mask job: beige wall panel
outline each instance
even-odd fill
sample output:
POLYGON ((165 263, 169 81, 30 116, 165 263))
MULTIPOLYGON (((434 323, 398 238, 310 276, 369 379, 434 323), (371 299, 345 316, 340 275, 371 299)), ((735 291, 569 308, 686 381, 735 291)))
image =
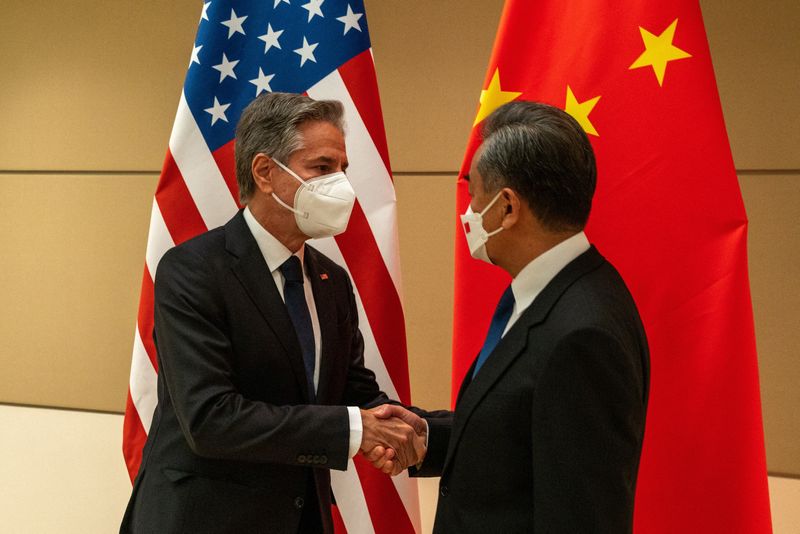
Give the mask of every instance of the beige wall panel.
POLYGON ((800 3, 796 0, 738 0, 734 2, 713 0, 703 0, 701 3, 721 99, 736 167, 740 169, 800 169, 800 130, 796 127, 800 121, 800 44, 800 3))
POLYGON ((3 15, 0 19, 0 99, 3 111, 3 124, 0 130, 0 169, 65 170, 157 170, 161 168, 202 4, 196 0, 157 2, 108 2, 84 0, 51 2, 12 0, 3 2, 3 15))
POLYGON ((124 409, 136 314, 155 177, 142 176, 2 175, 0 179, 0 250, 4 251, 0 281, 0 380, 0 402, 46 405, 120 411, 124 409))
POLYGON ((800 508, 797 503, 800 503, 800 480, 787 478, 773 477, 769 477, 768 481, 769 487, 773 534, 797 534, 800 530, 800 508))
POLYGON ((122 417, 118 415, 8 406, 0 406, 0 428, 4 429, 0 443, 0 516, 2 520, 1 532, 9 534, 98 534, 119 532, 119 526, 131 492, 131 486, 121 452, 122 417))
POLYGON ((800 360, 797 355, 800 344, 800 236, 800 175, 782 176, 757 175, 739 177, 749 218, 749 262, 759 358, 760 380, 768 466, 769 472, 800 475, 800 392, 800 360))
POLYGON ((477 110, 482 86, 503 4, 503 0, 486 0, 467 2, 456 0, 442 0, 411 3, 405 0, 367 0, 366 4, 393 171, 400 172, 457 171, 461 164, 469 132, 477 110))
POLYGON ((452 338, 454 237, 457 222, 454 215, 455 197, 455 176, 404 175, 395 178, 398 203, 398 218, 405 314, 407 331, 412 398, 414 403, 425 408, 448 408, 450 404, 450 370, 452 338))

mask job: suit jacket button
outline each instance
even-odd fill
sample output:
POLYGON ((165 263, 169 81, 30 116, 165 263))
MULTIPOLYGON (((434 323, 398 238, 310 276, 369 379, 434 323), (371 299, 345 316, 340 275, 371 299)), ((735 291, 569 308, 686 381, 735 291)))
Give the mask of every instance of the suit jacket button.
POLYGON ((304 499, 301 497, 296 497, 294 500, 294 504, 295 508, 300 509, 302 509, 304 505, 304 499))
POLYGON ((440 488, 440 495, 443 497, 447 497, 449 494, 449 489, 446 485, 442 485, 440 488))
POLYGON ((322 464, 326 464, 328 463, 328 459, 326 455, 321 455, 320 458, 320 463, 322 464))
POLYGON ((304 455, 298 455, 297 459, 298 463, 306 463, 306 456, 304 455))
POLYGON ((319 455, 314 455, 312 459, 312 463, 317 464, 318 464, 321 462, 320 457, 319 455))

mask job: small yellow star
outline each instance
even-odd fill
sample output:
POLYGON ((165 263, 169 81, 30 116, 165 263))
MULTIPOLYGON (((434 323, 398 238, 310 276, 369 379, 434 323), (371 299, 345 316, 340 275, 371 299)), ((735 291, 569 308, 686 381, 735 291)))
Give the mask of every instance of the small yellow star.
POLYGON ((663 86, 663 80, 667 64, 670 61, 692 57, 690 54, 676 47, 672 44, 678 20, 676 18, 660 35, 656 36, 643 28, 639 27, 640 32, 646 49, 629 68, 630 69, 652 66, 658 82, 660 86, 663 86))
POLYGON ((598 136, 599 135, 589 119, 589 115, 601 97, 598 96, 583 102, 579 103, 568 84, 567 89, 565 111, 571 115, 581 126, 587 134, 598 136))
POLYGON ((499 74, 499 68, 497 68, 494 73, 489 85, 487 89, 481 91, 480 102, 480 108, 473 124, 475 126, 489 115, 492 111, 506 103, 513 101, 523 93, 517 92, 503 91, 501 88, 499 74))

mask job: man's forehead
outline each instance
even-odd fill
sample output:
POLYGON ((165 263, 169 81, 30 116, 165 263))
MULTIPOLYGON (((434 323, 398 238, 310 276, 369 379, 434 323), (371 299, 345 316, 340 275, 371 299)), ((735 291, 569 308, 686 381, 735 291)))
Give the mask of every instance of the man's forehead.
POLYGON ((322 121, 313 121, 301 124, 298 129, 304 141, 304 145, 308 147, 328 147, 334 149, 344 150, 345 146, 344 134, 334 125, 330 123, 322 121))
POLYGON ((312 142, 310 143, 305 143, 302 148, 292 153, 289 159, 294 161, 297 164, 309 167, 320 165, 332 167, 336 167, 340 165, 345 169, 349 164, 344 144, 339 145, 322 142, 312 142))
POLYGON ((335 125, 327 121, 319 120, 308 120, 301 123, 297 126, 297 132, 305 139, 317 139, 343 142, 344 138, 343 132, 335 125))

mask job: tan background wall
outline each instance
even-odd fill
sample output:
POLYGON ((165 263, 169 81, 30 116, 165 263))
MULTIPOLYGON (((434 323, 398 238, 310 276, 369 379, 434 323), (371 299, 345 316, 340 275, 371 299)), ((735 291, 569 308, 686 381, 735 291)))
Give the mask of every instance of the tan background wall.
MULTIPOLYGON (((113 411, 123 411, 152 194, 165 150, 199 13, 197 0, 166 2, 34 1, 8 0, 0 24, 0 251, 0 402, 113 411)), ((449 360, 451 319, 454 180, 474 114, 501 7, 502 0, 366 1, 397 190, 413 396, 421 406, 446 406, 449 401, 449 360)), ((751 224, 750 259, 769 470, 800 476, 799 360, 800 256, 797 230, 800 211, 800 52, 796 30, 800 23, 800 4, 794 0, 706 2, 702 4, 730 139, 751 224)))

